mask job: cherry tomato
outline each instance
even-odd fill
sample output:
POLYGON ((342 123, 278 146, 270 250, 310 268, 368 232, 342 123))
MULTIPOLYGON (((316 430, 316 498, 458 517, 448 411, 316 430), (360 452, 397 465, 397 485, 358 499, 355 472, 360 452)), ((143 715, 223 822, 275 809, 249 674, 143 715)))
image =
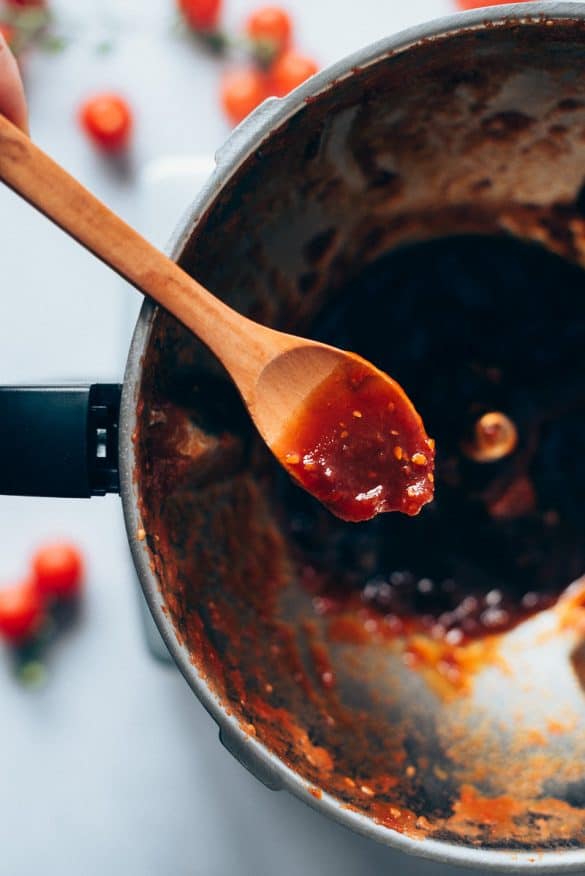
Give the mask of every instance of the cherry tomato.
POLYGON ((466 10, 495 5, 500 5, 513 2, 529 2, 529 0, 456 0, 456 4, 460 10, 466 10))
POLYGON ((15 644, 32 637, 40 627, 44 616, 42 600, 32 581, 27 580, 19 584, 8 588, 0 589, 0 634, 6 641, 15 644))
POLYGON ((268 85, 265 75, 255 68, 251 67, 229 71, 223 78, 221 89, 221 100, 224 111, 234 125, 239 123, 267 97, 269 93, 268 85))
POLYGON ((131 110, 127 102, 120 96, 110 93, 104 93, 95 96, 87 100, 80 109, 80 121, 89 138, 101 149, 112 152, 120 151, 128 146, 133 125, 133 119, 131 110))
POLYGON ((178 0, 179 11, 180 10, 190 27, 198 31, 209 31, 217 28, 222 8, 222 0, 178 0))
POLYGON ((246 25, 246 31, 250 39, 265 42, 274 46, 275 52, 279 53, 287 49, 291 41, 292 29, 292 24, 289 14, 278 6, 267 6, 258 9, 249 16, 246 25))
POLYGON ((290 49, 277 58, 270 71, 270 81, 272 89, 271 93, 279 97, 287 94, 317 72, 319 68, 313 60, 290 49))
POLYGON ((5 4, 9 6, 24 8, 27 7, 43 7, 47 5, 45 0, 4 0, 5 4))
POLYGON ((79 594, 83 580, 83 561, 79 550, 73 545, 63 542, 48 544, 42 547, 35 554, 32 562, 33 578, 37 591, 42 598, 49 599, 65 599, 74 597, 79 594))

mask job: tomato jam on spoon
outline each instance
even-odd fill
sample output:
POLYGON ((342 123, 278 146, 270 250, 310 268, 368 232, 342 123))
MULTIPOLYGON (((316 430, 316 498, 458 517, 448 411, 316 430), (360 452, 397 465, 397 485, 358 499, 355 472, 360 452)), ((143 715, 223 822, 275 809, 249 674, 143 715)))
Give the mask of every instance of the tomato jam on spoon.
POLYGON ((287 424, 286 433, 276 449, 279 458, 296 481, 338 517, 346 521, 357 522, 368 520, 383 512, 398 511, 411 516, 417 515, 425 504, 432 500, 434 489, 434 441, 427 436, 421 418, 399 384, 356 356, 352 361, 342 361, 310 395, 300 414, 287 424))

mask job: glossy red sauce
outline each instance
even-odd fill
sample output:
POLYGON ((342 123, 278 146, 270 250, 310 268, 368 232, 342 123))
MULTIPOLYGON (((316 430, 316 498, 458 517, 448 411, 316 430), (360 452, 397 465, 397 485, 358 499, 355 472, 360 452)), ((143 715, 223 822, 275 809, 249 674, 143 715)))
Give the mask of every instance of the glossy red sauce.
POLYGON ((411 516, 418 514, 423 506, 432 500, 434 489, 434 442, 426 435, 422 421, 409 399, 397 383, 356 357, 353 361, 341 363, 310 395, 300 415, 288 425, 286 435, 276 449, 278 456, 295 480, 339 518, 353 523, 368 520, 383 512, 398 511, 411 516))

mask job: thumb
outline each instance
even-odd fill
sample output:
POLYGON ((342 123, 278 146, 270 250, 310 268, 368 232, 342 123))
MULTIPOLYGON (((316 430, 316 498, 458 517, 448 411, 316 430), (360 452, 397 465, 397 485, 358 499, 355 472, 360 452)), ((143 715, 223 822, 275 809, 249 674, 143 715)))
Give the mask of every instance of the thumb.
POLYGON ((0 36, 0 113, 4 114, 7 118, 28 134, 28 116, 24 89, 17 63, 4 38, 0 36))

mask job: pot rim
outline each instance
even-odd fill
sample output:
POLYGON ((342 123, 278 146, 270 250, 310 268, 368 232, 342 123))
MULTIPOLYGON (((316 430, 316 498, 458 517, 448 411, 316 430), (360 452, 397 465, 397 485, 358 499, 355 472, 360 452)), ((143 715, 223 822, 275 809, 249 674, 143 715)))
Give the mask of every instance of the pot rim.
MULTIPOLYGON (((325 793, 317 800, 311 793, 312 787, 258 740, 249 736, 210 688, 191 660, 187 649, 179 643, 173 626, 165 610, 146 542, 137 536, 142 525, 138 502, 138 487, 135 476, 136 459, 134 435, 137 424, 137 405, 144 357, 157 307, 146 299, 142 306, 129 351, 122 395, 119 438, 120 464, 120 491, 129 543, 146 601, 160 633, 177 666, 200 701, 219 726, 221 739, 229 750, 263 782, 274 789, 286 789, 315 809, 363 835, 398 850, 448 864, 490 869, 510 873, 530 868, 539 872, 581 872, 585 866, 585 849, 545 852, 502 851, 459 845, 446 841, 413 839, 377 823, 364 814, 344 809, 340 801, 325 793)), ((542 1, 483 8, 442 17, 382 39, 348 56, 322 71, 284 98, 269 98, 239 125, 215 155, 216 167, 210 178, 185 213, 167 247, 170 256, 177 262, 200 219, 212 205, 218 194, 262 142, 313 98, 332 87, 339 81, 387 56, 399 54, 422 42, 453 37, 460 33, 517 23, 530 26, 547 20, 568 21, 585 20, 585 2, 542 1)))

